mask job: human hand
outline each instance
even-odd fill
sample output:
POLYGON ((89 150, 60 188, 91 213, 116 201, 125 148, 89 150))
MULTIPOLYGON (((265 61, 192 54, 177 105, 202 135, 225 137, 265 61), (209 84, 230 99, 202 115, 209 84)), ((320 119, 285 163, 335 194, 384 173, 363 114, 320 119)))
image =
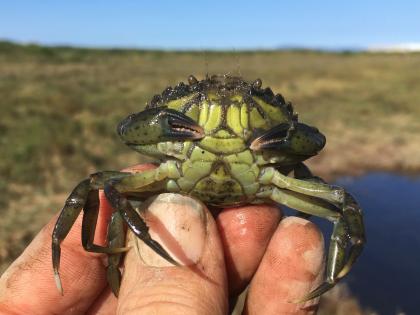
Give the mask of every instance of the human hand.
MULTIPOLYGON (((244 314, 315 314, 317 301, 313 300, 304 304, 296 304, 289 302, 304 296, 322 281, 324 245, 322 235, 315 225, 301 218, 287 217, 280 222, 281 214, 277 207, 263 205, 241 207, 223 210, 215 219, 201 203, 180 195, 166 194, 154 201, 146 217, 152 234, 183 266, 172 266, 140 242, 129 236, 128 242, 134 247, 126 254, 122 284, 118 300, 113 296, 106 283, 105 260, 103 255, 88 253, 81 247, 81 216, 77 221, 62 245, 61 272, 65 294, 61 296, 55 286, 51 263, 51 234, 56 218, 52 219, 41 231, 23 253, 0 278, 0 314, 212 314, 227 314, 229 301, 234 301, 239 293, 249 284, 249 289, 244 314)), ((102 194, 95 242, 101 244, 105 242, 107 224, 112 210, 102 194)), ((135 168, 139 172, 152 166, 142 165, 135 168)))

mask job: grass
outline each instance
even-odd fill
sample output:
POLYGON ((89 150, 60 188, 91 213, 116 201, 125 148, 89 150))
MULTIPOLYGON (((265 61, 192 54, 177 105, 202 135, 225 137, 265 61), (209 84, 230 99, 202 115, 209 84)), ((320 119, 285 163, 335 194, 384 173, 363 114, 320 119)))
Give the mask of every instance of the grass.
POLYGON ((269 86, 292 101, 301 121, 316 125, 327 137, 327 145, 323 152, 308 163, 314 172, 329 179, 342 174, 358 174, 372 169, 411 172, 420 171, 420 95, 419 82, 420 54, 331 53, 303 51, 199 52, 181 52, 85 49, 64 47, 44 47, 33 45, 22 46, 7 42, 0 42, 0 188, 2 192, 0 196, 0 273, 17 256, 40 228, 60 207, 68 193, 78 181, 91 172, 103 169, 119 169, 143 161, 142 157, 126 148, 118 139, 115 130, 117 123, 129 113, 140 111, 155 93, 159 93, 166 87, 185 80, 190 73, 202 78, 208 73, 229 73, 251 79, 262 78, 264 86, 269 86))

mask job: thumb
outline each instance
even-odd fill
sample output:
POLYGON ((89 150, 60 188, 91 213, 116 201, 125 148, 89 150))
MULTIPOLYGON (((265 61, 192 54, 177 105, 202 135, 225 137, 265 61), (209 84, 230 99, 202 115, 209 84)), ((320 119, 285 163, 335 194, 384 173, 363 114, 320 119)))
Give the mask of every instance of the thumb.
POLYGON ((180 265, 175 267, 156 254, 130 232, 128 238, 129 245, 133 247, 127 254, 125 260, 124 272, 118 302, 118 314, 222 314, 227 314, 227 284, 223 251, 215 223, 211 215, 203 204, 188 197, 176 194, 161 194, 150 202, 143 216, 149 225, 152 238, 159 242, 180 265))

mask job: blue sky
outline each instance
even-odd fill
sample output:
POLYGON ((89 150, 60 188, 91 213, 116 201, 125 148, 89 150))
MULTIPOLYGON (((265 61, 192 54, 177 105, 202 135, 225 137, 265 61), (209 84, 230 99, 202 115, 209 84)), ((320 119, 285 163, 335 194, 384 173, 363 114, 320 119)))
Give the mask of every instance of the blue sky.
POLYGON ((97 0, 71 1, 48 0, 38 1, 0 0, 0 39, 55 45, 60 44, 95 47, 134 47, 174 49, 218 49, 275 48, 286 46, 321 48, 362 48, 374 45, 420 42, 420 1, 378 1, 314 1, 297 0, 293 1, 185 1, 181 0, 171 1, 101 1, 97 0))

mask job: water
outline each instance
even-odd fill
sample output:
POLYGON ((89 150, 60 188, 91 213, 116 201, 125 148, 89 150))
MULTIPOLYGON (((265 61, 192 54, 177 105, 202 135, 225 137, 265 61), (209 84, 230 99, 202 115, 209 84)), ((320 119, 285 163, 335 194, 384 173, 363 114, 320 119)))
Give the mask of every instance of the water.
MULTIPOLYGON (((361 257, 345 280, 353 293, 364 307, 369 307, 377 311, 382 315, 395 314, 401 311, 407 314, 420 314, 420 178, 413 178, 385 173, 374 173, 356 178, 343 178, 336 182, 352 193, 363 207, 368 241, 361 257)), ((331 233, 331 225, 320 220, 315 220, 326 233, 331 233)))

